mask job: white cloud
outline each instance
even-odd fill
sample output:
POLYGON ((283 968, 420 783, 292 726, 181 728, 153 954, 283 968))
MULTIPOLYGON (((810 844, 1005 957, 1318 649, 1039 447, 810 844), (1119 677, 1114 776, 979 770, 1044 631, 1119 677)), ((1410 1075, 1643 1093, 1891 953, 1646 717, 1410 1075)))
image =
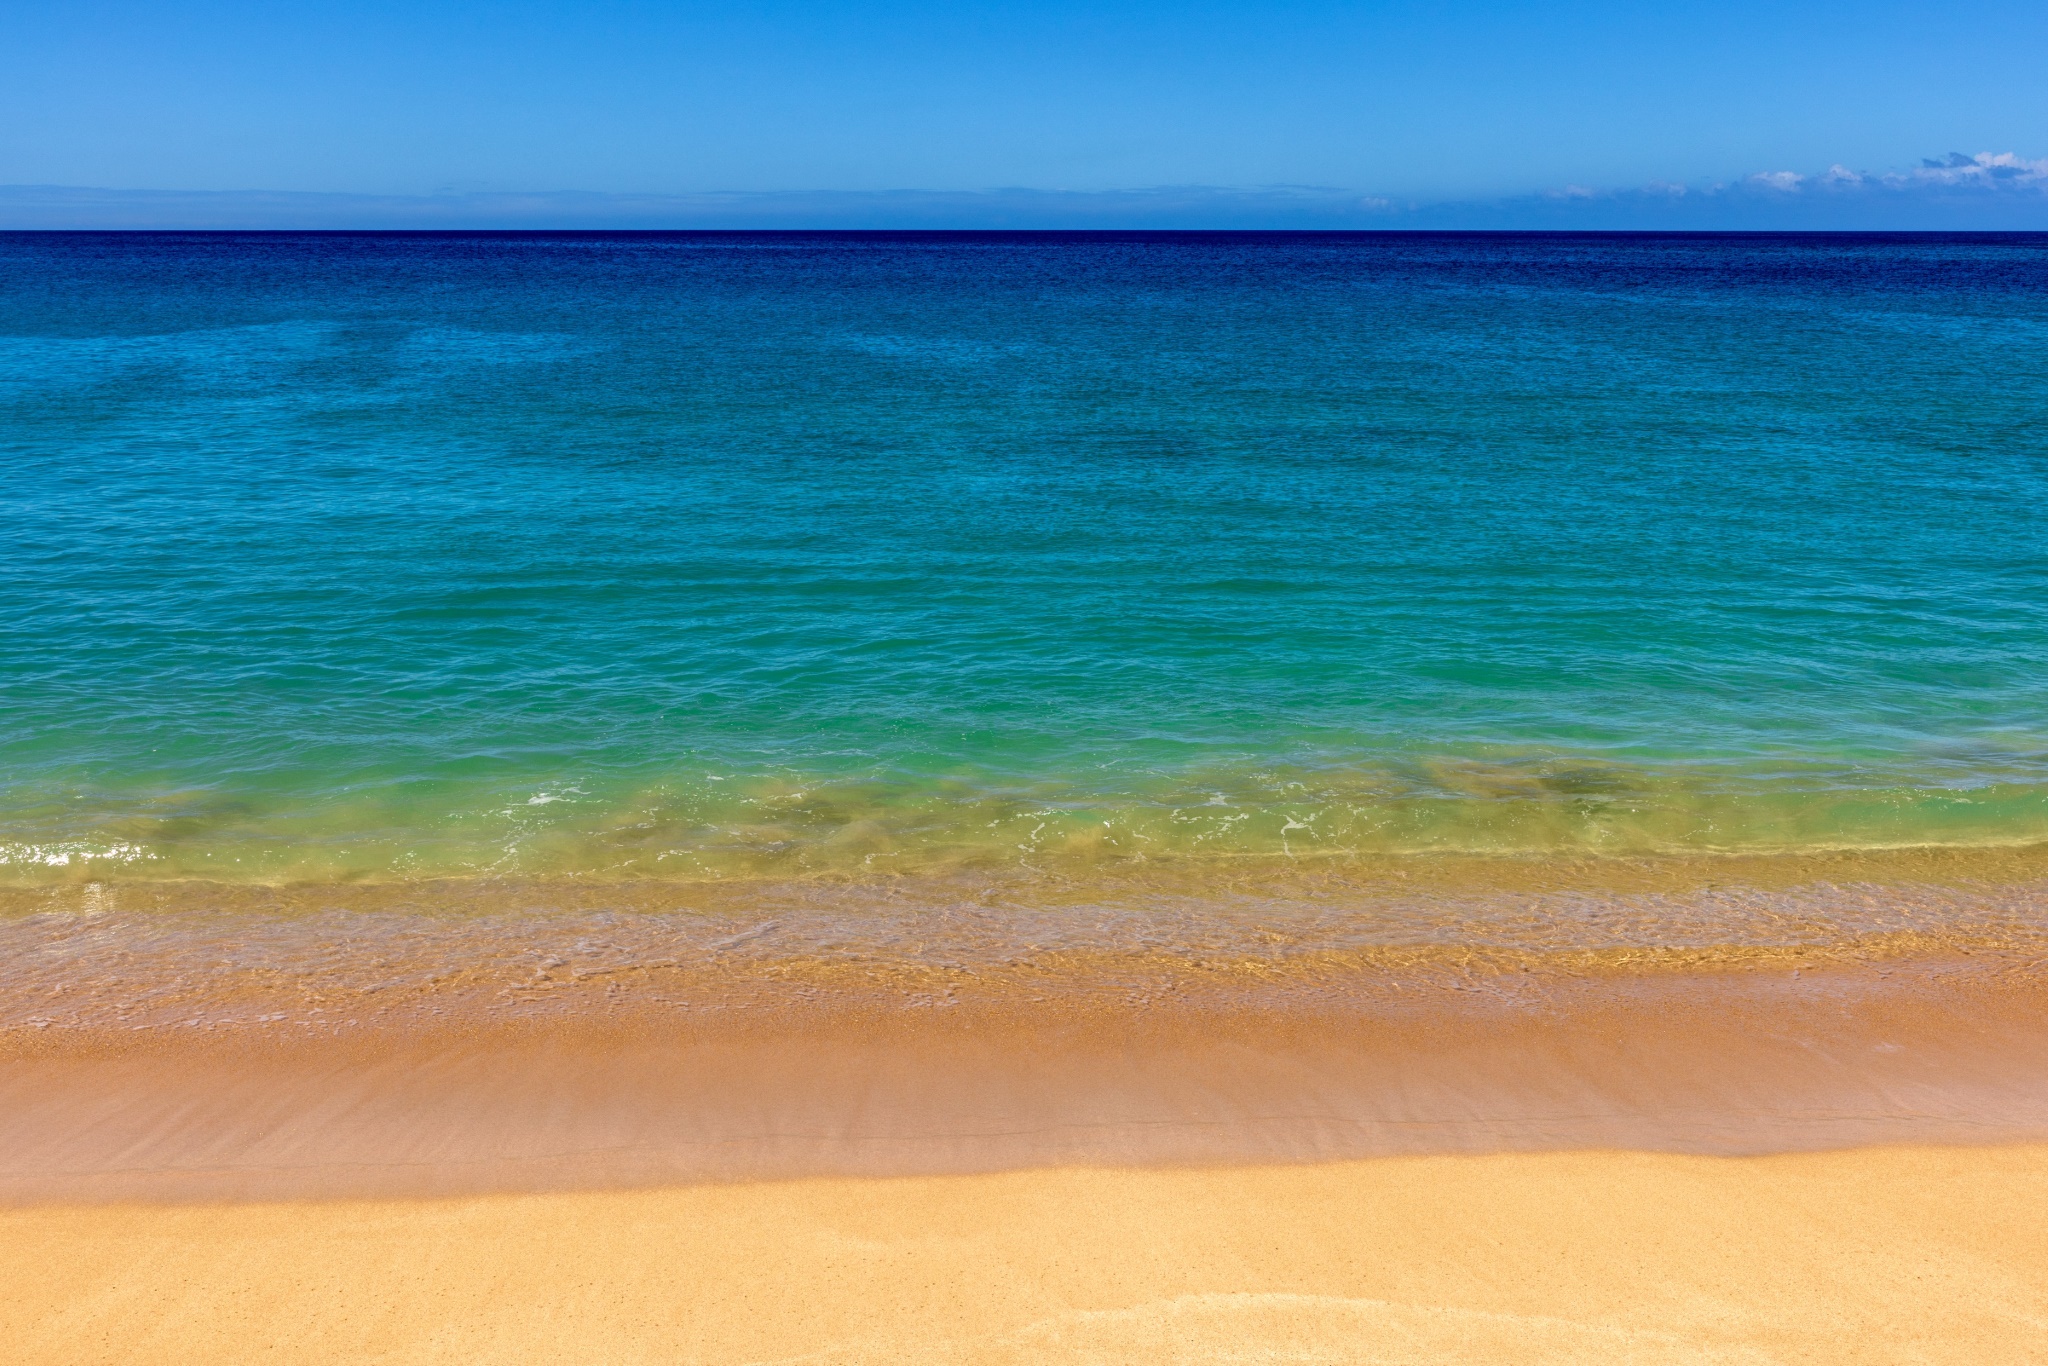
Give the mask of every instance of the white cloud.
POLYGON ((1508 227, 1557 227, 1788 230, 2048 230, 2048 159, 2029 159, 2014 152, 1981 152, 1926 160, 1913 168, 1870 171, 1835 163, 1817 174, 1786 169, 1755 172, 1729 181, 1681 184, 1661 180, 1630 188, 1595 190, 1574 184, 1517 199, 1417 207, 1416 219, 1486 221, 1508 227))
POLYGON ((1998 190, 2037 190, 2048 187, 2048 159, 2027 160, 2011 152, 1998 153, 1980 152, 1973 156, 1954 152, 1943 160, 1924 159, 1920 166, 1903 173, 1891 173, 1882 178, 1884 183, 1895 187, 1930 186, 1984 188, 1998 190))

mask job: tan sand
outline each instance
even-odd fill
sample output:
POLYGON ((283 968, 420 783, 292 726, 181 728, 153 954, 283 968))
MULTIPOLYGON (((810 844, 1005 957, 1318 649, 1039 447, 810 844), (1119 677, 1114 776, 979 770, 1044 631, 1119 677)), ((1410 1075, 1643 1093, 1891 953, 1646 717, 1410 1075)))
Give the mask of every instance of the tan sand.
POLYGON ((1391 1158, 1355 1162, 1201 1170, 1077 1169, 894 1179, 854 1178, 433 1200, 182 1206, 39 1207, 0 1212, 0 1349, 10 1363, 75 1363, 1202 1362, 1955 1362, 1975 1365, 2048 1361, 2048 1146, 1883 1149, 1751 1158, 1597 1153, 1391 1158))
POLYGON ((160 906, 44 908, 0 926, 0 1363, 1267 1362, 2048 1362, 2048 949, 2039 879, 1992 888, 1656 889, 1414 901, 1415 919, 1303 911, 1286 935, 1270 916, 1040 917, 912 909, 880 929, 839 915, 523 912, 331 911, 314 904, 213 915, 206 890, 160 906))

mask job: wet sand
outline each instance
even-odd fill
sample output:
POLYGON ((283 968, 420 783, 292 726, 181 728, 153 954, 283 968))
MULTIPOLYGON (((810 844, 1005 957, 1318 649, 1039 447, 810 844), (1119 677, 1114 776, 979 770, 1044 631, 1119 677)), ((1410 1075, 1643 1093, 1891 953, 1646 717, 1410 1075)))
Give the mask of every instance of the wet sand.
MULTIPOLYGON (((1661 970, 1533 963, 1484 973, 1444 965, 1316 971, 1310 988, 1268 974, 1259 993, 1237 978, 1153 983, 1136 997, 1068 989, 1054 1000, 955 991, 939 1006, 923 992, 794 981, 720 1005, 707 982, 686 1011, 590 985, 537 1016, 417 1012, 334 1030, 293 1031, 263 1016, 253 1028, 22 1030, 0 1061, 0 1201, 254 1200, 620 1188, 810 1176, 912 1176, 1052 1166, 1309 1162, 1398 1155, 1621 1149, 1738 1156, 1871 1145, 2048 1142, 2048 975, 2031 959, 1981 954, 1661 970)), ((1129 965, 1113 976, 1128 991, 1146 986, 1129 965)))
POLYGON ((1894 1148, 1736 1159, 1611 1152, 1399 1158, 1340 1163, 1167 1170, 1056 1169, 950 1177, 831 1179, 470 1198, 227 1205, 44 1207, 0 1211, 0 1337, 12 1362, 736 1363, 1073 1362, 1583 1363, 1952 1362, 1981 1366, 2048 1359, 2048 1147, 1894 1148))

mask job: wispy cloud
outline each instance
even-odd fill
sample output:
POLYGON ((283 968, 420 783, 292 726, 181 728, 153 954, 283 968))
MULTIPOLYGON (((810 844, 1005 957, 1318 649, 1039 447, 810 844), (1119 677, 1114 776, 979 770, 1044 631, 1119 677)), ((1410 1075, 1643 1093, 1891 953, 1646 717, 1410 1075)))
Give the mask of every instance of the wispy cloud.
POLYGON ((1184 186, 1108 191, 1044 190, 632 194, 556 193, 457 193, 415 196, 271 192, 145 191, 48 186, 0 186, 0 229, 624 229, 643 228, 982 229, 1426 228, 1571 229, 2048 229, 2048 159, 2029 160, 2010 151, 1929 157, 1908 168, 1862 172, 1837 164, 1822 171, 1764 170, 1726 182, 1598 188, 1574 183, 1541 193, 1489 200, 1427 202, 1319 186, 1214 187, 1184 186))
POLYGON ((1954 152, 1943 160, 1924 160, 1920 166, 1900 177, 1887 178, 1886 182, 1972 186, 2006 190, 2032 190, 2038 192, 2048 188, 2048 158, 2029 161, 2008 152, 1999 154, 1981 153, 1971 156, 1954 152))
POLYGON ((2011 152, 1984 152, 1923 159, 1911 168, 1861 171, 1837 163, 1818 173, 1783 169, 1757 171, 1730 181, 1699 183, 1662 182, 1598 190, 1572 184, 1542 194, 1491 201, 1412 206, 1405 217, 1432 226, 1755 229, 2048 230, 2048 159, 2030 160, 2011 152))
POLYGON ((1760 172, 1747 177, 1744 184, 1790 193, 1805 191, 1877 191, 1900 195, 1938 191, 1963 190, 2002 194, 2048 194, 2048 159, 2028 160, 2010 152, 1973 154, 1953 153, 1942 159, 1923 159, 1919 165, 1907 170, 1868 174, 1837 164, 1817 175, 1805 175, 1792 171, 1760 172))

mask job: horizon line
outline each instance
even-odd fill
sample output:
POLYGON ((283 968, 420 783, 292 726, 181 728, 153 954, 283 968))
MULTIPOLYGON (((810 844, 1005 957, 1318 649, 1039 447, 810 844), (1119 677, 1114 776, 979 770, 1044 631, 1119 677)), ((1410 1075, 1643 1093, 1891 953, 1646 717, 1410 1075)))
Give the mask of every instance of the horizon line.
POLYGON ((798 190, 657 192, 453 190, 411 195, 347 191, 134 189, 50 184, 0 184, 0 231, 605 232, 609 231, 1070 232, 1238 231, 1445 232, 2031 232, 2048 230, 2048 162, 2026 162, 2007 154, 1955 155, 1950 164, 1869 177, 1838 166, 1818 175, 1774 171, 1701 187, 1667 183, 1601 191, 1578 186, 1490 198, 1403 200, 1336 187, 1172 185, 1100 190, 1007 187, 978 190, 798 190))

